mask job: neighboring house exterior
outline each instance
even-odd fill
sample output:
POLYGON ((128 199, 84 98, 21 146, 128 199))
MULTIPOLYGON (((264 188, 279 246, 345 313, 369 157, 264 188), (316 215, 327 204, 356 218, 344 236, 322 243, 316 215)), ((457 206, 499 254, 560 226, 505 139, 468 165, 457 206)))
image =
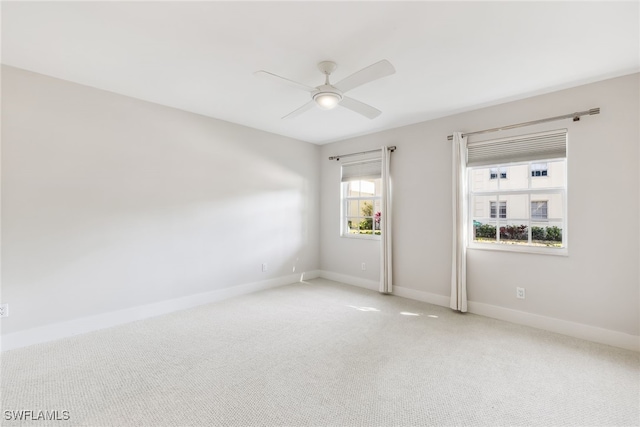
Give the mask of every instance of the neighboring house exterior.
MULTIPOLYGON (((496 225, 496 219, 502 219, 501 223, 515 224, 524 221, 528 221, 531 214, 531 223, 542 222, 546 225, 562 218, 563 203, 561 194, 538 194, 529 196, 528 194, 502 194, 498 196, 475 196, 472 202, 471 215, 476 221, 496 225)), ((471 170, 470 185, 474 191, 498 191, 498 181, 500 181, 500 191, 510 191, 525 190, 531 188, 560 188, 564 186, 565 174, 565 162, 544 162, 531 164, 531 174, 527 164, 494 168, 480 168, 471 170)))

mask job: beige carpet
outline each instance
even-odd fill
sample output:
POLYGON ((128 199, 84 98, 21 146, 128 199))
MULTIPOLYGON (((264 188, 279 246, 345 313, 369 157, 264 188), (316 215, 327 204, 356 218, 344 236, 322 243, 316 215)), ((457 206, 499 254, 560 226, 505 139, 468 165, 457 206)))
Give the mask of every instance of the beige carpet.
POLYGON ((640 424, 640 354, 469 314, 462 315, 445 308, 316 279, 72 338, 3 353, 1 357, 2 425, 109 426, 436 426, 451 425, 628 426, 640 424), (56 416, 69 420, 21 422, 6 419, 19 411, 57 411, 56 416))

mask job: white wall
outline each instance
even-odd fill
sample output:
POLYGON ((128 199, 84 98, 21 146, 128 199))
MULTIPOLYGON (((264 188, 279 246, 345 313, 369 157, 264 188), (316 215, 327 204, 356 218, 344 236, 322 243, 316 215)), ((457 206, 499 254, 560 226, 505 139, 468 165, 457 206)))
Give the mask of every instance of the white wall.
POLYGON ((318 268, 318 146, 13 68, 2 67, 2 302, 10 304, 10 317, 2 319, 2 335, 37 327, 220 289, 297 274, 318 268), (268 262, 268 272, 261 273, 261 263, 268 262))
POLYGON ((568 128, 568 203, 569 253, 568 257, 479 250, 468 250, 468 297, 478 307, 511 310, 636 336, 640 335, 639 236, 639 74, 627 76, 478 110, 322 146, 321 169, 321 270, 366 280, 378 280, 378 242, 339 238, 339 162, 326 160, 327 156, 392 145, 399 147, 391 159, 394 184, 394 282, 407 294, 419 292, 445 302, 449 294, 451 251, 451 144, 446 137, 454 131, 470 132, 600 107, 601 115, 584 117, 577 123, 568 120, 487 135, 471 141, 563 128, 568 128), (526 287, 526 300, 515 299, 515 286, 526 287), (363 260, 370 266, 366 272, 359 269, 363 260))

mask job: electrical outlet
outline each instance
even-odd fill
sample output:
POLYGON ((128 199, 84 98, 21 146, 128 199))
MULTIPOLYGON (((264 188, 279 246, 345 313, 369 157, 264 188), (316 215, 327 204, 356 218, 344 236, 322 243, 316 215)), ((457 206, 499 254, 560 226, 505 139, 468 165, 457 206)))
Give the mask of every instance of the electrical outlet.
POLYGON ((8 304, 0 304, 0 317, 8 317, 9 315, 9 311, 8 304))
POLYGON ((366 263, 363 262, 361 265, 361 268, 364 272, 366 269, 366 263))
POLYGON ((516 298, 521 299, 525 299, 525 288, 517 287, 516 290, 516 298))
POLYGON ((266 262, 264 263, 262 263, 262 272, 267 272, 268 268, 268 266, 266 262))

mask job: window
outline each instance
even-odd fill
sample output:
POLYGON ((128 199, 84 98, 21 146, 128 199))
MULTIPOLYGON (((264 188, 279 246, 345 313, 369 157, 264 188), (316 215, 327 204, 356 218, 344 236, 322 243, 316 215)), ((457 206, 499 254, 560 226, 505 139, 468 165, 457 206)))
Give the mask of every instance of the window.
POLYGON ((535 163, 531 165, 531 176, 534 177, 539 177, 548 176, 548 163, 535 163))
POLYGON ((497 179, 499 175, 501 179, 505 179, 507 178, 507 174, 506 169, 502 168, 490 168, 490 179, 497 179))
POLYGON ((497 212, 497 203, 499 203, 499 218, 507 218, 506 201, 494 202, 496 201, 490 201, 490 217, 492 218, 496 218, 497 212))
POLYGON ((478 248, 566 254, 567 243, 566 204, 566 131, 562 130, 506 139, 468 144, 467 163, 468 189, 469 235, 468 244, 470 248, 478 248), (508 180, 500 179, 508 175, 508 180))
POLYGON ((548 219, 548 201, 531 201, 531 219, 536 220, 544 220, 548 219))
POLYGON ((360 162, 350 163, 342 165, 342 176, 341 191, 342 197, 341 220, 341 235, 348 237, 378 238, 381 233, 380 225, 381 187, 381 163, 379 159, 360 162))

